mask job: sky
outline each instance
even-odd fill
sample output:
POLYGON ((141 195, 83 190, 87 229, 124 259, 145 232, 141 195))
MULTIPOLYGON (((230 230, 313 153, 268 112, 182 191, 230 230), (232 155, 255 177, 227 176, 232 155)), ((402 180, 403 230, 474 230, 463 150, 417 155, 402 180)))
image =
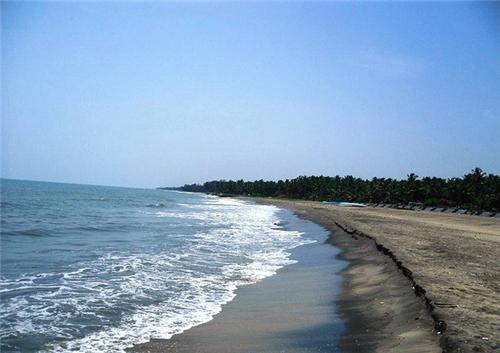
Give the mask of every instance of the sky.
POLYGON ((207 2, 189 3, 147 2, 2 2, 2 86, 1 171, 4 178, 24 179, 140 187, 171 186, 217 179, 277 179, 308 175, 352 175, 363 178, 382 177, 405 178, 411 171, 421 176, 460 177, 475 167, 500 175, 500 3, 451 3, 253 2, 241 3, 207 2))

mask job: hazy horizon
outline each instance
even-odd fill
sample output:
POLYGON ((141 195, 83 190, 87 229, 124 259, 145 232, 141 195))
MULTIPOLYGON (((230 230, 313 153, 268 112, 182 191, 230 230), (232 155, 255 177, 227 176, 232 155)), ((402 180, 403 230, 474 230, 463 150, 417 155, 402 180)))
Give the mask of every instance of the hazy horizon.
POLYGON ((367 179, 374 177, 404 178, 412 172, 420 176, 461 177, 476 166, 488 173, 500 174, 500 5, 496 3, 109 3, 44 3, 2 2, 2 12, 2 178, 87 184, 141 187, 174 186, 217 179, 274 180, 307 175, 350 175, 367 179))
MULTIPOLYGON (((223 179, 213 179, 193 182, 191 183, 184 183, 173 185, 163 185, 143 186, 121 185, 100 184, 55 180, 26 179, 10 178, 1 176, 0 180, 8 180, 26 182, 54 183, 59 184, 68 184, 92 186, 127 188, 147 189, 171 187, 181 187, 186 185, 199 184, 205 184, 203 182, 218 181, 223 179)), ((365 178, 350 174, 336 175, 321 175, 305 174, 303 175, 299 175, 287 178, 283 178, 280 180, 293 179, 302 176, 317 176, 334 177, 339 176, 343 177, 351 175, 355 178, 359 178, 367 180, 371 180, 373 178, 392 178, 385 176, 374 176, 370 178, 365 178)), ((445 177, 434 175, 417 175, 417 179, 421 179, 427 177, 439 177, 444 179, 448 179, 456 177, 460 178, 467 174, 474 171, 475 168, 465 172, 460 175, 445 177)), ((225 179, 236 181, 242 179, 246 181, 254 182, 262 179, 265 181, 278 181, 281 179, 273 178, 248 179, 238 178, 234 178, 232 179, 225 179)), ((391 179, 400 180, 407 179, 410 173, 407 173, 406 175, 399 178, 393 178, 391 179)), ((483 169, 486 174, 495 174, 483 169)))

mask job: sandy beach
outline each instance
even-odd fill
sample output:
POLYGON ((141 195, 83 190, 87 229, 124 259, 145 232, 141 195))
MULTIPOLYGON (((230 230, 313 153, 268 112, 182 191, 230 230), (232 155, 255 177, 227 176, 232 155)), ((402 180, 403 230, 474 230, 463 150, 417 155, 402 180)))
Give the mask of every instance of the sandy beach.
POLYGON ((301 246, 293 252, 298 263, 281 269, 277 275, 250 286, 240 288, 235 299, 223 307, 222 311, 211 321, 188 330, 167 340, 153 340, 129 350, 135 352, 170 352, 239 353, 262 352, 402 352, 411 353, 454 352, 495 352, 499 350, 500 314, 499 291, 500 219, 440 213, 379 208, 348 208, 313 202, 260 198, 251 200, 291 210, 302 219, 313 221, 311 227, 322 225, 327 240, 318 244, 301 246), (341 259, 346 265, 338 267, 341 259))
MULTIPOLYGON (((298 215, 322 225, 333 232, 332 241, 346 251, 341 255, 352 263, 344 272, 346 288, 337 303, 340 310, 351 324, 350 330, 343 340, 365 340, 370 338, 366 330, 360 329, 358 325, 369 327, 373 324, 372 338, 378 351, 393 351, 395 340, 405 341, 423 333, 416 331, 403 318, 407 313, 406 304, 424 307, 431 320, 443 352, 494 352, 500 349, 500 290, 500 220, 495 218, 477 217, 462 215, 377 208, 346 208, 313 202, 269 199, 260 199, 259 202, 269 203, 293 210, 298 215), (413 300, 406 303, 390 284, 398 282, 414 290, 413 300), (373 312, 386 310, 386 322, 374 321, 373 312), (394 266, 392 271, 387 267, 383 270, 378 269, 383 263, 394 266), (348 233, 334 232, 338 226, 342 227, 348 233), (393 297, 391 302, 378 299, 385 296, 393 297), (360 299, 357 304, 354 298, 360 299)), ((422 346, 423 338, 419 338, 413 348, 397 349, 406 352, 415 351, 430 352, 422 346)), ((415 317, 414 321, 420 321, 420 317, 415 317)))
POLYGON ((212 321, 189 330, 168 340, 156 340, 135 347, 132 351, 143 352, 376 352, 496 352, 499 348, 500 316, 498 299, 499 295, 500 221, 495 218, 378 208, 347 208, 313 202, 270 199, 253 199, 260 203, 271 204, 291 210, 302 219, 310 220, 324 227, 329 233, 328 243, 338 250, 325 258, 320 251, 328 251, 329 244, 322 244, 318 249, 307 245, 299 248, 301 252, 299 263, 279 271, 277 275, 250 286, 241 288, 235 300, 226 305, 212 321), (332 283, 336 275, 342 278, 341 290, 332 283), (339 258, 349 264, 342 269, 334 267, 339 258), (311 258, 320 261, 311 266, 311 258), (344 324, 338 323, 339 316, 344 324))

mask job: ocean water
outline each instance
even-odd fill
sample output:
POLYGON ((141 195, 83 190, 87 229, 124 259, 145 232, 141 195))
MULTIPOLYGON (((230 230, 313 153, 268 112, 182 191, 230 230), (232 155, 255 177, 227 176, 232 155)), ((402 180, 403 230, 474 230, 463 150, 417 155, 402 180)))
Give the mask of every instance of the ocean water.
POLYGON ((289 212, 273 207, 233 199, 172 191, 5 180, 1 184, 1 207, 0 352, 123 352, 126 347, 155 338, 168 338, 191 327, 208 321, 221 310, 221 306, 234 298, 236 289, 275 274, 278 269, 294 262, 290 257, 290 249, 315 241, 306 234, 285 228, 284 224, 294 216, 289 212))

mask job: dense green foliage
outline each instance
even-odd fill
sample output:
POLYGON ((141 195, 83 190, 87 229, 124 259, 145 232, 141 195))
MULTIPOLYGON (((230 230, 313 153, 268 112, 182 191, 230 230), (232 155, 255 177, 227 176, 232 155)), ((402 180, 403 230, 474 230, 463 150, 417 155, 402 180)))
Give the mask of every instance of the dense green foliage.
POLYGON ((430 206, 459 207, 476 210, 500 210, 500 176, 491 174, 486 175, 480 168, 476 168, 461 178, 446 179, 434 177, 425 177, 420 180, 416 174, 409 174, 407 180, 399 180, 388 178, 375 178, 367 180, 350 176, 339 177, 313 176, 302 176, 289 180, 270 181, 258 180, 253 182, 240 180, 236 181, 229 181, 223 180, 206 182, 202 185, 198 184, 184 185, 180 190, 221 194, 281 197, 311 200, 340 200, 356 202, 386 203, 393 204, 415 202, 420 202, 430 206))

